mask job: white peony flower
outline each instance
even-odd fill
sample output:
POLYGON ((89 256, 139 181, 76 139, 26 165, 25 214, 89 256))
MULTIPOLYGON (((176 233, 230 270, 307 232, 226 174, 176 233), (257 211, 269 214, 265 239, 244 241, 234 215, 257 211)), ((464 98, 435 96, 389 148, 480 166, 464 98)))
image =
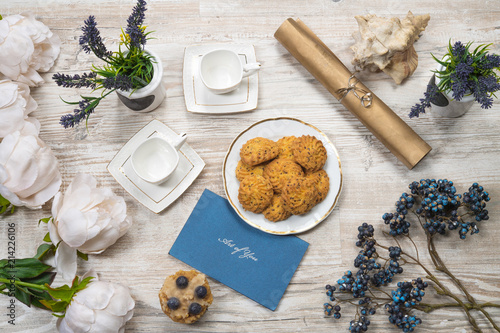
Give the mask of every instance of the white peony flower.
POLYGON ((55 257, 57 271, 62 274, 63 279, 70 280, 76 275, 76 268, 77 250, 86 254, 99 254, 112 245, 122 236, 126 233, 132 224, 131 219, 126 213, 126 204, 123 198, 116 195, 108 188, 97 188, 95 178, 87 174, 78 174, 68 187, 64 195, 60 191, 54 198, 52 209, 53 218, 48 224, 51 240, 55 246, 59 243, 55 257))
POLYGON ((11 133, 23 129, 25 122, 29 114, 37 108, 37 103, 30 95, 30 89, 26 84, 18 82, 13 82, 9 80, 0 80, 0 139, 11 133))
POLYGON ((135 306, 135 302, 131 296, 128 288, 120 284, 100 281, 93 279, 86 288, 76 293, 66 310, 65 317, 58 320, 57 325, 59 332, 64 333, 76 333, 85 332, 108 333, 124 332, 126 323, 132 318, 135 306))
POLYGON ((22 82, 31 86, 36 86, 44 82, 38 72, 46 72, 52 67, 59 54, 61 42, 59 37, 51 32, 49 28, 41 22, 36 20, 32 13, 28 13, 21 15, 13 15, 5 17, 0 21, 0 72, 12 80, 22 82))
POLYGON ((58 163, 56 158, 51 150, 43 141, 38 138, 40 124, 35 118, 28 118, 22 130, 14 132, 4 137, 0 145, 0 195, 11 202, 13 206, 25 206, 32 209, 39 208, 56 194, 59 189, 61 182, 61 176, 58 167, 58 163))

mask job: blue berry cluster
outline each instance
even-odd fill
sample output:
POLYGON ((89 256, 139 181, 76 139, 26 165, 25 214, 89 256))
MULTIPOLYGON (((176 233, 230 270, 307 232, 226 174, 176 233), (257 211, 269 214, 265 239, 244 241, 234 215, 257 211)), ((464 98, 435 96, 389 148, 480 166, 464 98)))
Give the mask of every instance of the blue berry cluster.
POLYGON ((381 269, 373 275, 372 280, 372 284, 378 287, 388 285, 393 279, 394 275, 403 273, 403 269, 400 265, 399 262, 401 254, 401 248, 397 247, 389 247, 389 253, 390 259, 388 267, 381 269))
POLYGON ((365 241, 363 248, 355 259, 354 262, 354 267, 359 268, 360 273, 365 273, 374 269, 378 269, 382 266, 376 262, 376 258, 374 256, 376 252, 375 246, 375 242, 372 240, 368 240, 370 241, 365 241))
POLYGON ((404 234, 408 234, 409 230, 410 224, 406 219, 408 213, 408 209, 411 209, 415 203, 415 198, 411 195, 404 192, 396 203, 396 213, 385 213, 382 217, 384 223, 390 225, 390 233, 392 236, 396 236, 404 234))
POLYGON ((424 289, 429 285, 420 278, 417 279, 410 282, 399 282, 397 290, 392 291, 392 303, 386 304, 385 307, 389 314, 389 322, 390 322, 405 332, 413 332, 416 326, 421 323, 421 319, 411 315, 410 310, 412 306, 414 306, 420 302, 425 294, 424 289))
POLYGON ((334 306, 328 303, 325 303, 324 306, 325 311, 325 315, 330 316, 333 314, 333 316, 335 319, 339 319, 341 318, 341 314, 340 312, 341 308, 338 304, 334 306))
POLYGON ((423 179, 418 182, 414 181, 409 185, 412 195, 417 196, 421 199, 415 210, 417 214, 425 219, 423 226, 432 236, 437 233, 445 234, 447 229, 452 230, 458 229, 459 235, 461 239, 465 239, 468 233, 473 234, 480 232, 476 223, 488 219, 488 210, 485 209, 486 203, 490 200, 489 195, 479 184, 475 183, 463 195, 458 194, 453 182, 446 179, 423 179), (469 212, 475 217, 475 221, 470 222, 462 220, 469 212), (460 215, 458 212, 460 208, 465 209, 467 213, 460 215))
POLYGON ((348 292, 352 293, 353 297, 357 298, 364 297, 365 293, 368 289, 368 285, 370 281, 370 276, 363 271, 365 270, 359 270, 356 275, 353 275, 351 271, 345 272, 343 277, 337 281, 339 288, 339 292, 348 292))
POLYGON ((326 285, 326 294, 334 304, 324 303, 324 313, 328 316, 332 316, 337 319, 341 318, 339 300, 338 300, 334 292, 345 293, 350 293, 355 298, 360 298, 359 303, 361 317, 351 322, 350 328, 351 332, 361 332, 366 331, 370 321, 365 318, 376 313, 375 306, 372 306, 370 297, 366 297, 367 292, 371 286, 378 286, 386 285, 391 282, 395 274, 399 274, 403 272, 403 268, 399 264, 400 257, 402 252, 399 247, 389 247, 389 259, 383 267, 377 260, 378 256, 375 246, 374 231, 373 226, 364 222, 358 229, 358 240, 356 245, 362 248, 354 261, 354 265, 358 270, 354 273, 351 271, 346 271, 342 277, 336 281, 338 286, 326 285))
POLYGON ((370 324, 370 320, 365 316, 360 316, 358 320, 352 320, 350 323, 349 331, 353 333, 366 332, 370 324))
MULTIPOLYGON (((347 300, 351 305, 354 298, 359 300, 357 304, 358 310, 355 319, 350 323, 349 332, 365 332, 370 324, 369 316, 375 314, 378 307, 384 306, 389 315, 389 321, 404 332, 412 332, 422 322, 410 312, 422 299, 425 294, 424 289, 429 285, 420 278, 409 282, 398 282, 397 289, 392 291, 391 300, 380 304, 376 294, 379 287, 386 286, 393 281, 395 275, 403 273, 402 249, 398 246, 391 246, 387 249, 390 257, 386 259, 378 254, 376 247, 381 245, 374 239, 374 227, 366 222, 358 227, 356 246, 362 248, 354 260, 354 266, 358 271, 346 271, 335 286, 326 285, 326 293, 332 303, 324 303, 324 309, 325 315, 340 319, 340 304, 345 301, 340 297, 342 293, 350 294, 351 298, 347 300), (372 301, 368 295, 374 297, 372 301)), ((427 233, 431 235, 445 234, 447 230, 458 230, 460 238, 464 239, 468 233, 473 234, 479 232, 477 223, 489 219, 486 203, 490 200, 489 194, 477 183, 472 184, 468 191, 462 194, 458 194, 453 182, 446 179, 424 179, 409 184, 410 193, 403 193, 395 205, 395 212, 384 214, 382 218, 389 227, 391 236, 408 235, 410 223, 407 219, 409 212, 415 213, 427 233), (470 222, 463 220, 471 215, 474 220, 470 222)))
POLYGON ((490 199, 489 194, 484 191, 483 187, 478 185, 478 183, 474 183, 469 189, 468 192, 464 193, 463 198, 463 202, 468 206, 475 216, 476 221, 479 222, 483 220, 489 220, 488 212, 485 208, 487 203, 490 199))
POLYGON ((374 233, 374 229, 373 226, 366 223, 363 223, 362 225, 358 227, 358 241, 356 242, 356 246, 361 247, 364 245, 365 240, 369 239, 367 238, 372 238, 374 233))

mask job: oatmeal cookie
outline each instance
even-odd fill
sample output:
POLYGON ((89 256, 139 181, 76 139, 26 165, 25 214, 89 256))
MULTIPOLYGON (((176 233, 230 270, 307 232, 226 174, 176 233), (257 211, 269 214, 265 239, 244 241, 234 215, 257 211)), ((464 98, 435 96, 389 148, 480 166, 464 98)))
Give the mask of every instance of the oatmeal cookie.
POLYGON ((264 171, 264 177, 268 179, 273 187, 273 190, 278 194, 282 192, 282 188, 286 183, 290 177, 303 177, 304 173, 300 165, 289 159, 283 159, 279 158, 275 159, 265 166, 264 171))
POLYGON ((328 193, 329 189, 329 178, 327 172, 324 170, 318 170, 320 171, 306 173, 306 177, 314 182, 317 194, 316 202, 315 204, 319 203, 325 199, 328 193))
POLYGON ((236 170, 236 178, 240 181, 242 181, 245 177, 253 175, 258 175, 263 176, 264 169, 265 165, 263 164, 254 166, 250 166, 246 164, 242 161, 240 160, 237 165, 236 170))
POLYGON ((271 202, 273 195, 273 189, 271 184, 268 179, 258 175, 254 175, 245 178, 241 181, 239 189, 238 199, 244 209, 250 211, 254 213, 260 213, 271 204, 271 202))
POLYGON ((250 166, 254 166, 270 160, 274 158, 278 155, 278 147, 277 143, 269 139, 258 137, 249 140, 243 145, 240 151, 240 156, 242 161, 246 164, 250 166))
POLYGON ((293 153, 291 147, 293 141, 297 139, 295 136, 287 136, 282 138, 277 141, 279 154, 278 152, 278 158, 289 159, 293 160, 293 153))
POLYGON ((276 222, 285 220, 289 218, 292 214, 286 210, 285 210, 284 206, 284 202, 281 196, 276 194, 272 197, 272 201, 270 205, 263 211, 265 218, 273 222, 276 222))
POLYGON ((317 198, 317 194, 315 186, 313 181, 304 177, 298 177, 288 182, 283 188, 282 196, 284 203, 284 208, 291 213, 295 215, 300 215, 306 213, 313 208, 316 202, 317 198))
POLYGON ((159 298, 162 310, 168 316, 175 322, 190 324, 195 322, 204 315, 213 300, 213 297, 207 280, 204 274, 198 273, 196 270, 186 271, 181 270, 173 275, 167 277, 159 293, 159 298))
POLYGON ((299 164, 307 171, 313 172, 322 169, 327 159, 327 152, 322 142, 315 137, 308 135, 306 136, 304 135, 293 141, 292 146, 293 156, 295 161, 299 164))

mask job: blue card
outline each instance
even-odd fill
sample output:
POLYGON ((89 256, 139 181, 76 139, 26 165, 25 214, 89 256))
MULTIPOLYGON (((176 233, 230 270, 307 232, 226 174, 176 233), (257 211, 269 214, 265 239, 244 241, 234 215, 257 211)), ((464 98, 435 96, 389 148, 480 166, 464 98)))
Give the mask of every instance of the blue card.
POLYGON ((214 279, 237 291, 264 306, 274 311, 283 295, 309 244, 294 236, 279 236, 265 233, 246 224, 234 211, 227 200, 208 190, 205 190, 175 242, 168 253, 214 279))

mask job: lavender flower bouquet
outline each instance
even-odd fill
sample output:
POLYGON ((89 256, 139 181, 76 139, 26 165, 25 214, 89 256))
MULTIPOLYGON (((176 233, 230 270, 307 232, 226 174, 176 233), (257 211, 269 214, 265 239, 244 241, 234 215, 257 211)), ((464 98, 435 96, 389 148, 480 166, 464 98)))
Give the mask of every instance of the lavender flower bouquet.
POLYGON ((452 46, 450 41, 448 48, 448 52, 441 61, 433 55, 433 57, 443 69, 433 71, 437 79, 439 80, 437 84, 429 84, 423 98, 410 109, 409 118, 418 117, 420 114, 425 113, 425 109, 431 106, 431 102, 441 93, 447 94, 457 101, 461 101, 465 96, 473 96, 474 100, 480 104, 482 109, 487 109, 492 106, 496 91, 500 90, 500 78, 495 71, 500 69, 500 56, 496 54, 490 54, 488 49, 492 44, 482 44, 477 47, 471 53, 470 48, 473 42, 470 42, 465 45, 458 41, 452 46))
POLYGON ((54 74, 53 78, 58 86, 70 88, 91 88, 95 91, 102 90, 100 96, 96 97, 90 96, 82 96, 80 102, 69 102, 62 100, 68 104, 78 105, 74 112, 61 117, 60 124, 66 128, 73 127, 85 118, 87 122, 90 115, 104 98, 116 90, 128 91, 143 88, 151 82, 153 75, 153 59, 144 49, 150 31, 146 33, 143 24, 145 18, 146 0, 137 0, 137 3, 127 21, 127 26, 121 35, 121 41, 117 52, 108 51, 100 35, 94 16, 89 16, 82 28, 83 34, 78 41, 85 53, 92 53, 106 63, 101 67, 93 65, 89 73, 70 75, 60 73, 54 74))

